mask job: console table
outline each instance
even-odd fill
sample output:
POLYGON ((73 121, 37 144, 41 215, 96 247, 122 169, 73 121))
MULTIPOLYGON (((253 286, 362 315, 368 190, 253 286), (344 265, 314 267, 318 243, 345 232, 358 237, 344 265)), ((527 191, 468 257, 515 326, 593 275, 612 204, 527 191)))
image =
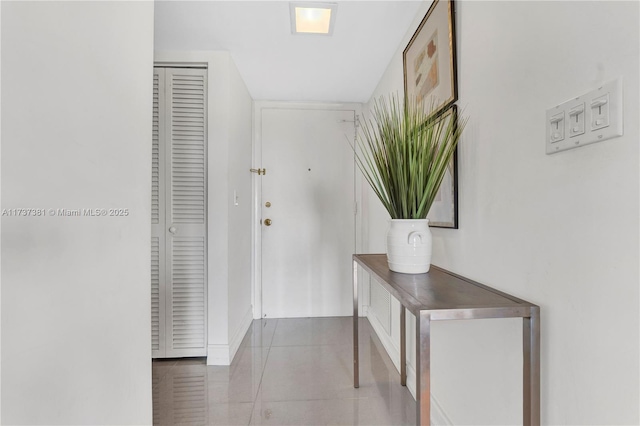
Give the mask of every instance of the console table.
POLYGON ((430 321, 447 320, 497 318, 523 318, 523 424, 529 426, 540 425, 540 324, 539 307, 527 302, 432 265, 428 273, 412 275, 393 272, 389 270, 385 254, 354 254, 353 259, 353 301, 354 313, 353 322, 354 344, 354 387, 359 388, 358 317, 358 265, 375 277, 402 305, 400 312, 400 367, 401 384, 406 386, 406 344, 405 317, 407 308, 416 318, 416 387, 417 425, 430 425, 430 321))

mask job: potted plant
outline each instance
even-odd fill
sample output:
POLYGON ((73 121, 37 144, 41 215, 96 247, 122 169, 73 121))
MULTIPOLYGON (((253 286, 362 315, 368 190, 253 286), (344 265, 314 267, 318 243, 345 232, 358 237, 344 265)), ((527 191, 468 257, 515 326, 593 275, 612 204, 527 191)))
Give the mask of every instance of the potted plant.
POLYGON ((411 99, 401 102, 396 95, 388 99, 382 98, 375 101, 371 117, 362 127, 356 151, 356 161, 365 178, 390 215, 390 225, 387 237, 387 256, 390 270, 397 272, 418 274, 428 272, 430 266, 432 243, 427 216, 448 167, 452 159, 466 121, 458 118, 456 114, 450 114, 434 108, 434 103, 426 107, 420 102, 411 99))

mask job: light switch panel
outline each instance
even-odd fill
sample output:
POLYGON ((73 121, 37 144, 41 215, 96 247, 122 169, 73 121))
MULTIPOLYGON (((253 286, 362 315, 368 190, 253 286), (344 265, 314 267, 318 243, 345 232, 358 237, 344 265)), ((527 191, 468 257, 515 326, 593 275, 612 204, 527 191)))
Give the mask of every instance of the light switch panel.
POLYGON ((585 94, 567 101, 547 110, 546 116, 547 124, 546 153, 550 154, 602 141, 623 135, 623 111, 622 80, 620 76, 618 79, 608 82, 585 94))

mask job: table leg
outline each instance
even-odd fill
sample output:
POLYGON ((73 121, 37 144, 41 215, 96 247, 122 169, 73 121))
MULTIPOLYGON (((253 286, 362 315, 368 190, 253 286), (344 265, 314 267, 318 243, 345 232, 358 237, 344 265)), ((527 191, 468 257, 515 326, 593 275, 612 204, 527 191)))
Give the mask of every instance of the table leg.
POLYGON ((354 358, 353 362, 354 368, 354 387, 359 389, 359 365, 358 330, 358 278, 357 273, 358 267, 355 260, 353 263, 353 338, 354 358))
POLYGON ((401 385, 406 386, 407 379, 406 366, 406 308, 403 306, 401 306, 400 315, 400 365, 401 385))
POLYGON ((416 317, 416 402, 417 408, 416 423, 419 425, 430 425, 430 321, 430 314, 427 312, 420 312, 416 317))
POLYGON ((533 307, 529 318, 523 318, 523 405, 523 424, 526 426, 536 426, 540 425, 540 324, 539 307, 533 307))

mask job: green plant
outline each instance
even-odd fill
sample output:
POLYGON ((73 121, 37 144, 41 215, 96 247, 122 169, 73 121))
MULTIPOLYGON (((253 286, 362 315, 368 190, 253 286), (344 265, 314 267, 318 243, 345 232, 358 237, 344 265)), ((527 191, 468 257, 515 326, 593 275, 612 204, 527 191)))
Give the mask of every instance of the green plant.
POLYGON ((432 103, 429 108, 425 108, 422 103, 412 100, 401 102, 397 96, 391 96, 389 100, 382 97, 374 102, 372 117, 362 127, 356 151, 356 161, 365 178, 388 212, 392 219, 423 219, 427 216, 448 167, 452 159, 466 121, 453 113, 435 111, 432 103))

